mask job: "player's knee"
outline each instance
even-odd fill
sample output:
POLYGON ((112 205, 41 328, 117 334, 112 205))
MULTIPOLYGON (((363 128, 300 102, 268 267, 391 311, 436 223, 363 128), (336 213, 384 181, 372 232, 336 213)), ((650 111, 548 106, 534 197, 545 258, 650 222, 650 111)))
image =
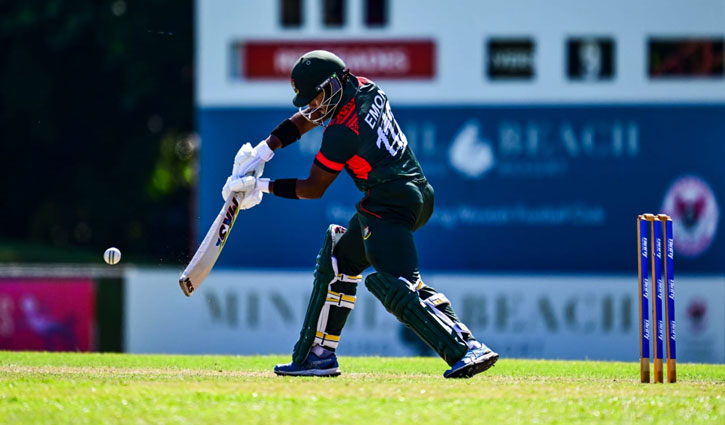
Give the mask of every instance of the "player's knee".
POLYGON ((365 256, 364 251, 359 252, 348 244, 343 245, 337 246, 333 255, 337 259, 338 271, 341 273, 352 275, 359 275, 370 265, 365 256))
POLYGON ((337 274, 337 261, 333 255, 334 248, 346 231, 346 227, 334 224, 330 224, 327 230, 323 245, 318 254, 316 260, 315 275, 322 275, 337 274))

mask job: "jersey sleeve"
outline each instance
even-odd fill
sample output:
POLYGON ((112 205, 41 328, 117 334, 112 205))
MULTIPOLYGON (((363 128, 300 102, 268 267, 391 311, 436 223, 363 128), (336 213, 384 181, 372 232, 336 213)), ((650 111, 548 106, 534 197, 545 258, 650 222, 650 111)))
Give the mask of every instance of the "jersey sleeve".
POLYGON ((314 163, 321 168, 329 172, 338 173, 344 168, 346 162, 355 155, 357 146, 357 135, 350 129, 342 125, 333 125, 325 130, 322 141, 320 150, 315 157, 314 163))

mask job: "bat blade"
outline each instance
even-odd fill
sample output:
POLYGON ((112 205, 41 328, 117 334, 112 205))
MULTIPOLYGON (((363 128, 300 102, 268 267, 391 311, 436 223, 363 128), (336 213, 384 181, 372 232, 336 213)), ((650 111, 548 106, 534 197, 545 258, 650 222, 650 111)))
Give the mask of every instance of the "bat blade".
POLYGON ((179 284, 182 290, 187 297, 191 295, 201 284, 210 272, 218 258, 224 246, 236 219, 237 215, 240 210, 241 195, 237 194, 233 194, 227 200, 188 265, 179 278, 179 284))

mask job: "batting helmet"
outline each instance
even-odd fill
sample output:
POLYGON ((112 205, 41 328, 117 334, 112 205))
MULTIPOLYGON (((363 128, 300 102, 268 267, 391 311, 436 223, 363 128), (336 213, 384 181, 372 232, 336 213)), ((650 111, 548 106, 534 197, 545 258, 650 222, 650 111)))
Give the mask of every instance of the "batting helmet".
POLYGON ((293 99, 293 104, 300 108, 300 112, 311 121, 319 124, 330 116, 342 98, 343 85, 348 72, 343 61, 333 53, 322 50, 315 50, 302 55, 291 70, 291 80, 295 95, 293 99), (309 103, 321 93, 324 94, 320 106, 316 108, 305 108, 309 103))

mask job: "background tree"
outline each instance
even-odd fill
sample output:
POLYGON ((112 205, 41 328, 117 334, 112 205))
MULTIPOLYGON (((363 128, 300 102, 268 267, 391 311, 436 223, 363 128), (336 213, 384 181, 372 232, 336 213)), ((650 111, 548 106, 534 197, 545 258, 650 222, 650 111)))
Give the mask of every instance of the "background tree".
POLYGON ((102 250, 111 245, 119 246, 126 257, 140 261, 182 261, 189 252, 189 229, 196 146, 193 130, 193 67, 192 0, 123 1, 45 0, 0 2, 0 193, 2 216, 0 223, 0 261, 59 261, 99 259, 102 250))

